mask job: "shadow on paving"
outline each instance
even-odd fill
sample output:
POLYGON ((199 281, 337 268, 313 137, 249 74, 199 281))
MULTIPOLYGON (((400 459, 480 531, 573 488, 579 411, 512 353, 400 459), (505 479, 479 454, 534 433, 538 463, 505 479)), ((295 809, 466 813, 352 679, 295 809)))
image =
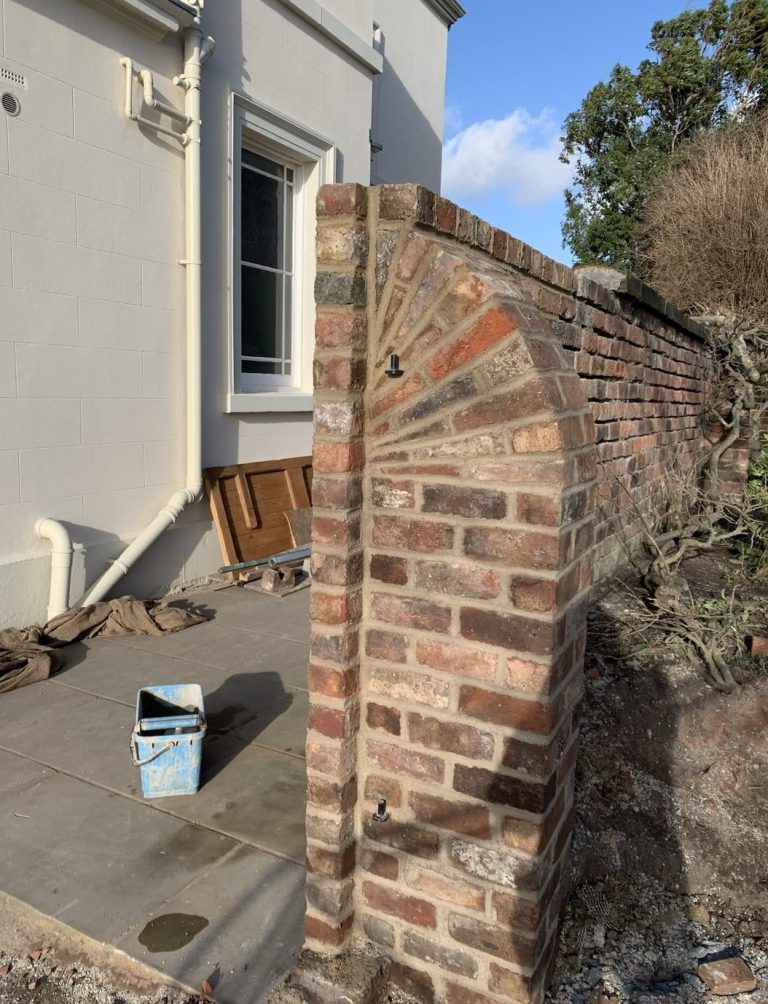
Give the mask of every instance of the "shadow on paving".
POLYGON ((208 727, 201 780, 201 788, 212 780, 248 746, 257 740, 269 725, 286 712, 293 702, 294 696, 285 690, 281 677, 276 672, 237 673, 224 681, 218 689, 206 695, 205 702, 208 727), (219 741, 226 736, 229 741, 225 743, 219 741))

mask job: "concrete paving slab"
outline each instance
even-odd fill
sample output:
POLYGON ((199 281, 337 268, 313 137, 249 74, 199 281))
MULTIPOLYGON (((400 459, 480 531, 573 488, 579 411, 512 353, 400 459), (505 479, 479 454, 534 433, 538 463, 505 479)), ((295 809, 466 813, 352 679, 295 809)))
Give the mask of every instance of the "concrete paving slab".
POLYGON ((0 695, 0 746, 9 745, 8 738, 18 732, 29 730, 34 732, 40 744, 44 744, 46 734, 72 710, 77 708, 92 699, 76 692, 53 686, 49 680, 0 695))
POLYGON ((300 677, 305 690, 308 658, 304 645, 290 658, 273 660, 270 647, 276 642, 269 638, 261 665, 237 666, 230 670, 210 666, 114 642, 104 641, 97 647, 83 652, 77 645, 66 648, 67 666, 51 679, 54 683, 75 688, 95 696, 103 696, 135 707, 137 693, 140 687, 184 682, 197 682, 208 697, 206 708, 221 687, 227 692, 226 702, 231 703, 231 680, 235 678, 244 691, 242 703, 248 703, 257 708, 272 706, 280 701, 288 686, 283 673, 266 668, 275 660, 281 667, 287 663, 300 669, 300 677), (71 660, 71 649, 78 649, 71 660))
POLYGON ((241 847, 162 907, 162 911, 153 918, 142 940, 152 942, 151 932, 157 927, 163 934, 168 920, 176 915, 204 918, 208 924, 186 944, 174 951, 151 951, 139 940, 142 930, 134 930, 117 941, 118 948, 190 986, 199 987, 206 978, 214 988, 217 1002, 221 1004, 259 1004, 267 998, 270 988, 289 969, 302 944, 305 871, 300 867, 247 847, 241 847))
POLYGON ((163 800, 174 813, 216 828, 234 837, 302 863, 305 855, 305 823, 306 767, 303 760, 256 746, 243 746, 236 736, 228 735, 211 744, 205 756, 200 790, 196 795, 175 797, 163 800))
POLYGON ((141 922, 237 846, 234 841, 126 798, 63 775, 56 775, 34 786, 0 799, 0 841, 4 850, 0 860, 0 887, 7 893, 101 941, 112 941, 141 922))
POLYGON ((215 620, 220 624, 226 624, 263 635, 269 635, 283 639, 308 643, 310 632, 309 603, 310 592, 307 588, 281 598, 265 596, 243 588, 234 587, 215 593, 215 600, 211 601, 216 610, 215 620))
POLYGON ((279 601, 231 589, 197 597, 213 620, 167 638, 96 639, 66 647, 67 667, 54 680, 2 696, 0 700, 0 839, 5 850, 0 865, 0 890, 102 942, 113 944, 185 982, 221 981, 218 993, 224 1004, 262 1002, 275 975, 289 967, 302 939, 306 771, 302 756, 306 737, 308 644, 307 591, 279 601), (141 799, 139 770, 131 762, 129 745, 138 688, 146 685, 197 681, 203 687, 210 729, 204 750, 202 788, 195 796, 147 801, 141 799), (177 946, 154 954, 138 939, 148 921, 177 913, 208 922, 182 920, 196 935, 186 950, 177 946))
POLYGON ((21 759, 13 754, 0 751, 0 800, 7 796, 13 795, 40 783, 53 776, 55 772, 34 762, 21 759))
MULTIPOLYGON (((232 677, 232 691, 225 693, 222 710, 211 719, 212 730, 204 744, 201 790, 196 796, 163 799, 161 807, 192 821, 198 821, 235 836, 295 856, 303 855, 303 843, 292 838, 289 849, 282 848, 283 831, 278 822, 283 812, 293 835, 297 822, 303 831, 304 764, 294 757, 278 756, 251 745, 254 741, 276 749, 302 754, 306 733, 307 695, 283 693, 283 703, 254 711, 249 704, 230 704, 244 684, 232 677), (270 809, 263 818, 254 809, 254 803, 267 799, 270 809)), ((132 765, 129 741, 135 718, 134 707, 100 698, 83 698, 80 704, 70 705, 65 688, 59 688, 65 710, 43 737, 38 727, 29 728, 22 717, 10 726, 1 744, 21 755, 38 758, 80 778, 141 799, 140 770, 132 765)), ((221 707, 221 702, 213 701, 212 708, 221 707)))

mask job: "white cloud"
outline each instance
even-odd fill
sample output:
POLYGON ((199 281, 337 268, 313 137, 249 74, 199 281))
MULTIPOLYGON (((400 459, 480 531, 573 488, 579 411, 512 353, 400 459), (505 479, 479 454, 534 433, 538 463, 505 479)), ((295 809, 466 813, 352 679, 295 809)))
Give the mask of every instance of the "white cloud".
POLYGON ((559 125, 547 109, 535 116, 521 107, 502 119, 491 119, 474 123, 463 129, 445 143, 443 153, 443 190, 449 196, 460 200, 464 197, 485 197, 501 194, 506 195, 514 204, 530 207, 546 202, 560 195, 570 181, 572 169, 558 160, 561 147, 559 125))

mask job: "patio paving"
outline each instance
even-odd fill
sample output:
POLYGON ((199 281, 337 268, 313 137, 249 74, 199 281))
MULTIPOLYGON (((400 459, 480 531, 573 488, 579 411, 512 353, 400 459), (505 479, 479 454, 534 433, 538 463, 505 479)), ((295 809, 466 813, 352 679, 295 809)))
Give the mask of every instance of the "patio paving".
POLYGON ((288 968, 301 945, 304 908, 305 766, 309 616, 309 589, 278 599, 235 588, 185 595, 182 602, 204 607, 209 622, 170 636, 95 640, 66 647, 67 666, 51 680, 0 696, 0 889, 92 938, 111 945, 194 989, 207 978, 221 1004, 258 1004, 288 968), (203 688, 208 726, 199 794, 144 801, 129 751, 137 691, 147 685, 195 682, 203 688))

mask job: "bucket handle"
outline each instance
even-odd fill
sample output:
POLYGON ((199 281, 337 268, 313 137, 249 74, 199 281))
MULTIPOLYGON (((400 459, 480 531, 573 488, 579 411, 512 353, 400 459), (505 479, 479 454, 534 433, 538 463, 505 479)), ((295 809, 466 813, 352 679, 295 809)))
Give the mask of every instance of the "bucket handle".
POLYGON ((154 752, 149 756, 143 760, 138 758, 138 752, 135 741, 135 736, 132 736, 130 742, 131 754, 133 765, 139 767, 147 765, 162 755, 178 745, 178 740, 171 741, 160 749, 154 752))

